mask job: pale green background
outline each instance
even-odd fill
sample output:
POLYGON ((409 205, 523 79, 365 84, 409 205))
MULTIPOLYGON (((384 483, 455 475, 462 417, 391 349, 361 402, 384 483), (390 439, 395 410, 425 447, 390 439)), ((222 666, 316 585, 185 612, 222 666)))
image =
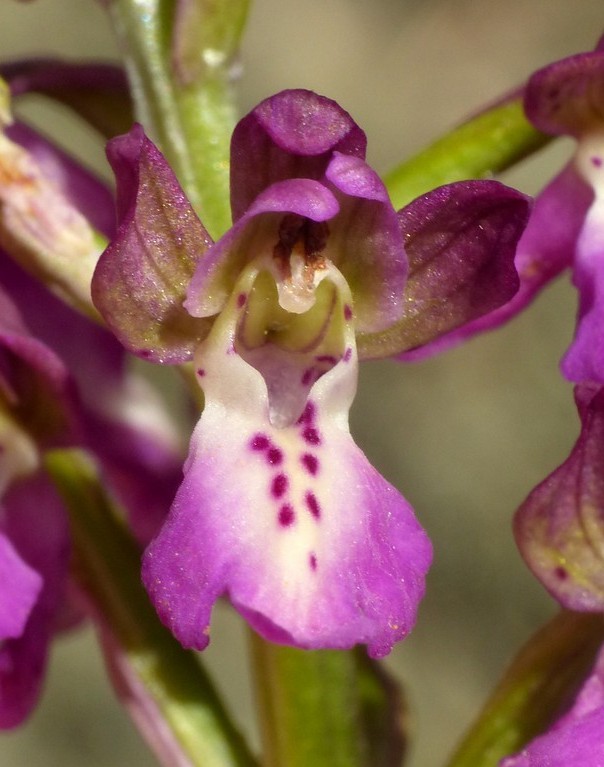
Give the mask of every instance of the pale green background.
MULTIPOLYGON (((563 280, 511 326, 435 360, 409 367, 387 362, 364 366, 352 420, 355 436, 372 461, 409 497, 433 540, 436 554, 427 596, 414 634, 391 654, 388 664, 408 686, 416 744, 409 763, 412 767, 439 765, 518 645, 555 608, 529 576, 515 550, 510 531, 510 516, 531 488, 565 457, 578 431, 570 386, 561 381, 556 365, 572 333, 575 296, 563 280)), ((491 98, 519 83, 529 72, 555 58, 592 47, 604 26, 602 0, 483 0, 397 0, 259 0, 253 8, 243 54, 242 111, 283 87, 307 87, 338 99, 368 133, 370 161, 382 172, 491 98)), ((42 704, 26 728, 0 739, 1 767, 139 767, 156 764, 111 697, 90 631, 56 643, 47 689, 42 704)), ((0 39, 2 58, 40 53, 114 57, 112 32, 99 5, 91 0, 42 0, 24 4, 2 0, 0 39)), ((207 657, 238 709, 243 726, 251 728, 253 704, 246 683, 244 635, 238 620, 219 608, 207 657)), ((567 156, 569 145, 563 144, 545 152, 506 180, 534 193, 567 156)), ((98 168, 104 159, 86 130, 75 131, 54 110, 58 134, 71 146, 81 146, 98 168)))

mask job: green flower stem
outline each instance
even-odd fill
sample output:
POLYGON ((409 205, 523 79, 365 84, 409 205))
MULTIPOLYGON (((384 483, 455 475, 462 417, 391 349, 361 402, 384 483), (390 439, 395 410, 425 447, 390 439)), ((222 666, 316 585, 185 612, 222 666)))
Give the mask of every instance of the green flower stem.
MULTIPOLYGON (((244 24, 248 1, 204 3, 205 11, 198 11, 191 33, 199 32, 199 48, 209 54, 207 65, 189 70, 195 75, 187 78, 175 64, 178 48, 173 34, 177 0, 110 0, 108 5, 129 75, 138 118, 162 148, 192 204, 202 218, 209 233, 214 237, 221 235, 230 225, 229 186, 229 154, 230 138, 236 117, 231 79, 233 49, 244 24), (210 17, 208 24, 214 36, 205 34, 204 13, 210 17), (226 35, 225 30, 230 24, 232 34, 226 35)), ((193 45, 188 41, 183 57, 193 45)))
POLYGON ((55 450, 46 455, 46 465, 68 509, 72 531, 75 576, 99 616, 99 628, 102 633, 110 632, 111 644, 117 644, 130 673, 143 688, 146 702, 151 704, 178 745, 178 749, 192 767, 253 767, 256 763, 239 734, 231 723, 211 682, 193 653, 183 650, 157 617, 140 582, 140 554, 135 543, 112 509, 93 466, 83 453, 71 450, 55 450))
POLYGON ((400 766, 403 749, 402 705, 394 684, 365 657, 360 657, 356 652, 334 651, 303 651, 268 643, 250 632, 256 690, 264 750, 263 767, 391 767, 400 766))
POLYGON ((544 146, 551 138, 537 131, 524 116, 521 98, 505 102, 483 112, 460 126, 387 174, 384 180, 394 206, 398 210, 425 192, 447 183, 467 179, 488 177, 501 172, 544 146))
POLYGON ((447 767, 497 767, 500 759, 518 751, 530 740, 549 726, 571 700, 589 671, 599 648, 604 641, 604 620, 602 616, 564 611, 532 637, 515 659, 475 723, 449 763, 447 767))

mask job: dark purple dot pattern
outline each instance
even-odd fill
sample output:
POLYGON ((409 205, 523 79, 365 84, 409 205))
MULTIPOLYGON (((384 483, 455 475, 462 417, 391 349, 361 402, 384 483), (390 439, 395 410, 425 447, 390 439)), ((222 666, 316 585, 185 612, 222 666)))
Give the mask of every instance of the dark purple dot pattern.
POLYGON ((343 361, 345 362, 349 362, 352 356, 352 349, 353 348, 349 347, 345 350, 345 352, 343 356, 343 361))
POLYGON ((304 453, 301 457, 301 462, 311 476, 317 476, 319 469, 319 461, 317 457, 310 453, 304 453))
POLYGON ((321 515, 321 509, 319 504, 315 495, 312 491, 308 491, 305 496, 305 502, 310 512, 315 519, 320 519, 321 515))
POLYGON ((353 315, 352 310, 350 306, 346 304, 344 307, 344 317, 346 321, 350 321, 351 320, 353 315))
MULTIPOLYGON (((277 517, 278 524, 282 528, 291 528, 296 522, 296 513, 294 507, 287 497, 291 483, 286 471, 279 471, 271 476, 268 488, 270 497, 280 502, 277 517)), ((249 442, 249 446, 252 451, 263 455, 266 462, 270 467, 279 467, 284 461, 284 453, 266 434, 256 433, 249 442)), ((321 445, 321 435, 315 425, 316 413, 316 406, 312 401, 308 401, 296 424, 300 429, 300 438, 309 445, 316 446, 321 445)), ((322 513, 321 504, 312 490, 306 489, 304 496, 304 502, 306 510, 317 523, 321 519, 322 513)), ((298 459, 310 477, 316 477, 319 472, 320 466, 319 458, 312 452, 302 452, 298 459)), ((317 570, 316 557, 314 553, 310 555, 309 563, 312 570, 317 570)))
POLYGON ((205 370, 202 368, 198 368, 196 372, 199 377, 204 377, 205 375, 205 370))
POLYGON ((280 525, 284 527, 289 527, 294 523, 295 519, 295 515, 292 506, 288 504, 283 504, 280 509, 278 517, 280 525))
POLYGON ((591 158, 591 160, 592 164, 596 167, 601 167, 603 162, 602 158, 598 156, 595 156, 591 158))
POLYGON ((240 293, 237 297, 237 306, 238 308, 242 308, 245 304, 247 299, 247 295, 244 293, 240 293))
POLYGON ((284 496, 288 489, 289 482, 287 476, 281 473, 274 477, 272 481, 271 489, 271 493, 274 498, 280 498, 284 496))
POLYGON ((314 553, 310 553, 309 558, 309 564, 310 568, 312 571, 316 571, 317 567, 317 558, 315 554, 314 553))

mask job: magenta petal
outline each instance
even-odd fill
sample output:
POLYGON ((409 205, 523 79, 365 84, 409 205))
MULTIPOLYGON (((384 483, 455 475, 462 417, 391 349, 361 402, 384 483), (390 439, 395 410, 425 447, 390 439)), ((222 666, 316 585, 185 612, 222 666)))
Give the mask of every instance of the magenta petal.
POLYGON ((0 531, 0 642, 8 638, 19 637, 23 632, 26 623, 39 594, 42 585, 40 576, 22 560, 8 539, 0 531))
POLYGON ((512 297, 518 288, 518 278, 514 265, 514 254, 528 217, 529 203, 525 196, 495 181, 469 181, 444 186, 419 198, 398 213, 409 263, 409 276, 404 295, 404 314, 402 319, 382 333, 360 334, 358 340, 360 357, 381 357, 399 355, 402 360, 429 354, 439 342, 424 346, 440 336, 449 340, 453 330, 500 306, 512 297))
POLYGON ((535 73, 528 82, 525 93, 525 108, 527 116, 537 128, 548 134, 555 135, 567 134, 579 136, 592 130, 601 130, 602 122, 602 103, 604 103, 604 53, 595 51, 572 56, 549 65, 535 73))
POLYGON ((572 263, 577 239, 583 225, 585 214, 593 198, 593 193, 570 164, 537 196, 528 224, 517 245, 515 264, 520 280, 520 288, 510 301, 479 318, 467 323, 427 344, 402 355, 402 359, 410 361, 421 359, 458 344, 482 332, 494 329, 508 321, 525 308, 545 285, 572 263))
POLYGON ((515 520, 515 536, 522 555, 530 568, 552 595, 564 606, 570 609, 586 611, 604 611, 604 529, 602 525, 602 510, 604 506, 604 388, 576 387, 576 398, 582 423, 581 434, 566 461, 533 490, 517 512, 515 520))
POLYGON ((579 383, 591 381, 604 385, 604 205, 600 197, 596 197, 585 218, 584 225, 577 242, 573 281, 579 293, 579 309, 575 337, 562 362, 562 371, 568 379, 579 383))
POLYGON ((348 114, 336 102, 306 90, 286 90, 266 99, 238 123, 233 134, 231 148, 231 203, 234 222, 240 218, 262 190, 276 182, 291 178, 321 179, 334 151, 364 158, 366 143, 365 135, 348 114))
POLYGON ((182 306, 186 288, 193 274, 197 261, 212 242, 186 198, 172 171, 159 151, 145 135, 141 126, 136 125, 129 134, 115 139, 108 145, 108 156, 116 175, 119 228, 116 237, 102 255, 95 271, 92 286, 93 300, 109 326, 127 349, 141 357, 164 363, 178 363, 190 358, 192 351, 210 328, 207 321, 192 318, 182 306))
POLYGON ((183 645, 200 649, 207 646, 211 609, 218 596, 225 593, 259 633, 269 640, 304 648, 349 648, 358 643, 367 644, 370 655, 383 656, 411 630, 424 589, 424 578, 431 559, 431 546, 406 500, 372 468, 348 433, 347 414, 356 386, 356 358, 352 328, 348 323, 343 357, 312 386, 306 407, 298 420, 278 428, 269 419, 269 399, 263 375, 233 351, 236 317, 244 309, 239 301, 241 282, 194 360, 207 403, 192 439, 183 482, 166 523, 143 557, 143 580, 160 616, 183 645))
POLYGON ((338 218, 331 228, 327 253, 345 276, 353 296, 357 332, 377 332, 394 324, 403 315, 404 291, 408 269, 407 259, 397 215, 392 206, 385 188, 378 176, 361 158, 336 152, 326 171, 326 181, 335 187, 340 207, 338 218))
POLYGON ((30 713, 38 698, 46 665, 49 641, 54 631, 54 622, 63 601, 69 558, 69 547, 67 521, 57 495, 47 479, 40 474, 11 488, 5 497, 5 530, 19 554, 42 577, 43 587, 23 632, 18 638, 6 640, 0 648, 0 729, 17 726, 30 713))

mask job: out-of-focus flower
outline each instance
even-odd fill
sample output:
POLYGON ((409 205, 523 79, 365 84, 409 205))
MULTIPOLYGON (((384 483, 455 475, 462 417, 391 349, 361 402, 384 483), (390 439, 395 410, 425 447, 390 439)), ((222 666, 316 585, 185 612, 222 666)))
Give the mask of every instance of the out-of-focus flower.
POLYGON ((270 640, 305 648, 345 648, 364 642, 372 656, 384 655, 412 628, 431 556, 430 544, 406 500, 372 468, 349 434, 348 413, 356 388, 358 356, 387 356, 423 342, 507 301, 518 287, 512 256, 527 215, 527 199, 495 182, 467 182, 438 190, 396 214, 379 179, 364 161, 365 136, 348 114, 332 101, 307 91, 286 91, 264 101, 237 125, 232 139, 231 196, 234 225, 218 242, 212 243, 159 152, 138 128, 110 144, 109 156, 118 180, 118 235, 100 259, 93 284, 94 303, 124 344, 133 352, 154 361, 175 363, 193 359, 195 375, 205 395, 205 408, 193 435, 183 482, 166 523, 144 556, 143 579, 160 615, 185 647, 206 647, 212 604, 224 592, 259 633, 270 640))
MULTIPOLYGON (((50 638, 73 619, 73 610, 65 601, 69 551, 68 525, 62 505, 42 467, 42 454, 50 447, 78 445, 96 457, 110 491, 122 502, 135 533, 144 544, 157 532, 180 480, 182 458, 173 428, 160 402, 148 384, 127 370, 126 354, 112 334, 69 308, 10 258, 20 260, 35 273, 41 272, 34 260, 42 255, 43 271, 50 275, 65 274, 71 298, 81 268, 90 275, 100 249, 92 236, 91 224, 108 236, 113 231, 112 198, 106 188, 82 167, 31 129, 17 123, 0 136, 0 334, 0 729, 17 725, 28 715, 39 694, 50 638), (49 221, 47 216, 58 211, 57 220, 49 221), (82 251, 77 244, 90 244, 82 251)), ((82 292, 82 303, 91 303, 82 292)))
POLYGON ((584 683, 569 711, 560 718, 548 732, 536 738, 520 753, 501 762, 501 767, 601 767, 604 761, 604 651, 600 651, 600 655, 590 676, 584 683))

